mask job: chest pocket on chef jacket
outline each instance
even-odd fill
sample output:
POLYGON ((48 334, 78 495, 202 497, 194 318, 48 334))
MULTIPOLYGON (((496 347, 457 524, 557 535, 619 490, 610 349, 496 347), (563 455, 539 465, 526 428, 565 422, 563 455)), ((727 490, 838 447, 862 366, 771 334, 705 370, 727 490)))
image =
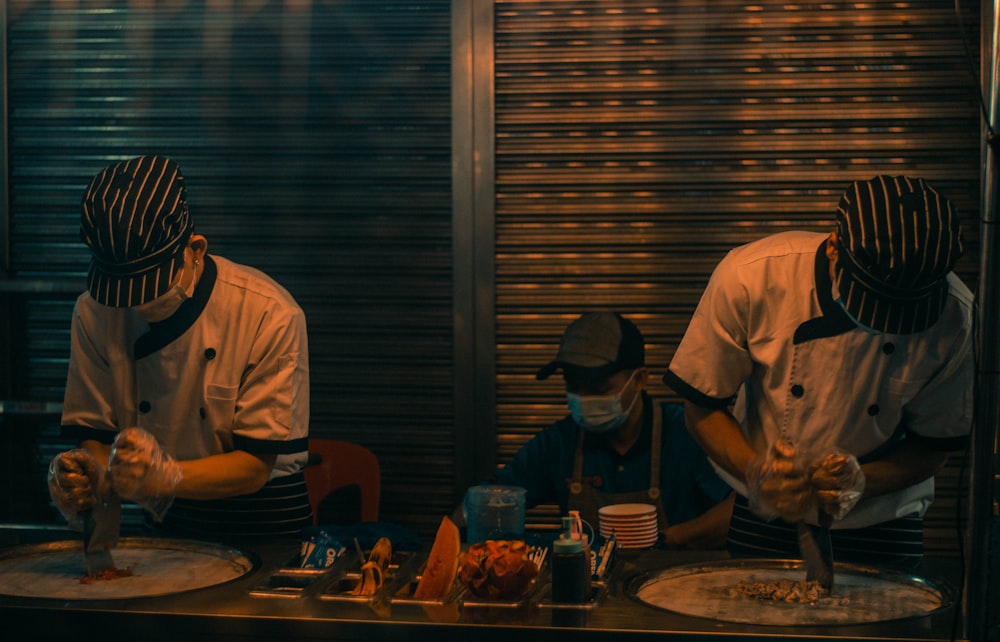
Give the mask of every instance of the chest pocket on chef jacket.
POLYGON ((216 384, 207 384, 205 396, 206 408, 206 419, 211 427, 227 427, 231 425, 235 414, 236 402, 239 386, 228 386, 216 384))
POLYGON ((903 406, 915 397, 925 382, 900 379, 896 378, 889 378, 883 386, 880 392, 876 418, 881 426, 890 431, 894 430, 902 418, 903 406))

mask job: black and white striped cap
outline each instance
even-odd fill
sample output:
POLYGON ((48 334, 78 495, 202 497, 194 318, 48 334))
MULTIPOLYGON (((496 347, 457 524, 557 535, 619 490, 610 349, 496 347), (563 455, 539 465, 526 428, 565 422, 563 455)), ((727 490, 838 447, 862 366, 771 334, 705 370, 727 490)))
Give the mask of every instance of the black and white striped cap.
POLYGON ((175 162, 161 156, 143 156, 111 165, 95 176, 86 190, 82 202, 81 237, 93 252, 88 277, 88 291, 99 303, 113 307, 132 307, 154 299, 167 291, 173 276, 182 263, 184 250, 192 230, 182 172, 175 162))
POLYGON ((884 333, 907 334, 923 331, 936 322, 947 300, 948 286, 945 278, 963 253, 959 215, 951 202, 936 192, 924 179, 881 175, 867 181, 854 181, 842 197, 837 210, 838 257, 837 268, 839 292, 847 311, 861 324, 884 333))

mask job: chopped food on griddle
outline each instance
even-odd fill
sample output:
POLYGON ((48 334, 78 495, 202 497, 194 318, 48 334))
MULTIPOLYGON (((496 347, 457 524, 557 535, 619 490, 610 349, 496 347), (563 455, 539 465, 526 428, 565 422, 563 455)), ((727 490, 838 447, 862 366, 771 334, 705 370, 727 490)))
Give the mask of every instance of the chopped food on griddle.
POLYGON ((131 567, 117 568, 111 567, 95 572, 97 573, 85 575, 79 579, 80 583, 86 584, 90 584, 96 581, 105 580, 110 580, 133 576, 133 572, 131 567))
POLYGON ((742 597, 793 603, 812 604, 829 595, 829 591, 821 586, 819 581, 810 581, 777 580, 773 581, 742 581, 727 591, 731 597, 742 597))

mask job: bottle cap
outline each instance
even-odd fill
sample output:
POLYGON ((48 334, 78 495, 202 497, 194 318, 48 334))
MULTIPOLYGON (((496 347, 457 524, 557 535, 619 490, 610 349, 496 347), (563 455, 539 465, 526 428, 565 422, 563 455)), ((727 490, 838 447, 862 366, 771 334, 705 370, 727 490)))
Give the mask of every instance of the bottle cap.
POLYGON ((564 554, 578 553, 583 551, 583 546, 580 540, 565 538, 560 538, 553 541, 552 547, 553 553, 564 554))

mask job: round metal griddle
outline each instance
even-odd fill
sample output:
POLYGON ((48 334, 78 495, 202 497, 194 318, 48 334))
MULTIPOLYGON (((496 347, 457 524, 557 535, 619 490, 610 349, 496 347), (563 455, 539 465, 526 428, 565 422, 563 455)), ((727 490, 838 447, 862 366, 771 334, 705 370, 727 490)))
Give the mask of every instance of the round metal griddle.
POLYGON ((635 600, 652 607, 681 614, 728 622, 776 626, 862 624, 925 616, 945 608, 951 604, 950 590, 917 577, 848 564, 836 564, 833 592, 810 604, 784 602, 732 595, 731 590, 742 581, 770 582, 783 581, 799 582, 805 579, 805 566, 798 560, 745 559, 691 564, 643 573, 631 578, 626 587, 626 593, 635 600))
POLYGON ((0 595, 67 600, 104 600, 171 595, 187 591, 219 585, 242 577, 255 569, 259 563, 241 551, 213 544, 182 540, 151 538, 122 538, 112 552, 116 568, 131 568, 132 576, 86 583, 80 582, 87 572, 81 540, 71 540, 11 547, 0 551, 0 595))

